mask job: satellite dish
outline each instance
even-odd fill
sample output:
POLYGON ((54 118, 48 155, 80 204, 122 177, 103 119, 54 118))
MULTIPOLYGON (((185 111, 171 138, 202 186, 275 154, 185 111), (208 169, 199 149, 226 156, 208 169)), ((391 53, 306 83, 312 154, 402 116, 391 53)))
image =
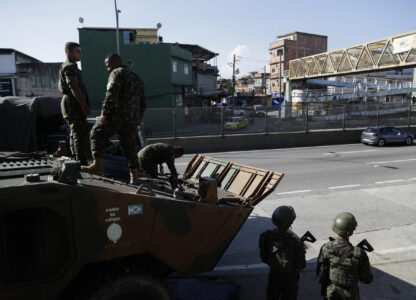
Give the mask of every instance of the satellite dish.
POLYGON ((162 24, 160 23, 159 24, 158 22, 157 27, 159 30, 162 26, 162 24))
POLYGON ((81 17, 79 17, 79 21, 82 25, 84 21, 85 20, 81 17))

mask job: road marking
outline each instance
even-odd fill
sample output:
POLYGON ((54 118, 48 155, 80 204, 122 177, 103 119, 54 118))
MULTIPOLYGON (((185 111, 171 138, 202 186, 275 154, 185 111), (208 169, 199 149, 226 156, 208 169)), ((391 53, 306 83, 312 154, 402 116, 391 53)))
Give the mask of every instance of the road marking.
POLYGON ((379 184, 392 183, 401 182, 406 181, 402 179, 398 179, 396 180, 391 180, 387 181, 375 182, 375 184, 379 184))
POLYGON ((358 151, 354 151, 338 152, 327 152, 323 154, 349 154, 358 153, 371 152, 375 152, 380 150, 360 150, 358 151))
POLYGON ((416 246, 411 246, 407 247, 403 247, 388 249, 377 251, 373 254, 384 255, 391 254, 395 254, 409 251, 413 251, 416 250, 416 246))
POLYGON ((385 161, 371 162, 365 163, 368 164, 381 164, 390 163, 401 162, 416 161, 416 159, 407 159, 405 160, 401 160, 385 161))
MULTIPOLYGON (((333 145, 317 146, 297 147, 280 148, 274 149, 267 149, 247 150, 238 151, 220 152, 215 152, 201 153, 199 154, 206 155, 211 155, 215 156, 216 155, 233 154, 237 154, 251 152, 263 152, 282 151, 303 150, 318 149, 335 147, 348 146, 357 146, 362 145, 359 143, 357 144, 351 144, 333 145)), ((197 154, 186 154, 182 156, 185 157, 192 157, 196 155, 197 154)), ((379 150, 374 150, 377 151, 379 150)))
POLYGON ((362 186, 359 184, 353 184, 351 185, 338 186, 328 187, 328 189, 338 189, 349 188, 362 186))
POLYGON ((296 194, 294 193, 305 193, 313 191, 311 190, 300 190, 296 191, 286 192, 276 193, 278 195, 296 194))
POLYGON ((254 269, 269 268, 268 265, 262 263, 260 264, 242 265, 221 266, 214 268, 214 271, 230 271, 243 270, 254 269))

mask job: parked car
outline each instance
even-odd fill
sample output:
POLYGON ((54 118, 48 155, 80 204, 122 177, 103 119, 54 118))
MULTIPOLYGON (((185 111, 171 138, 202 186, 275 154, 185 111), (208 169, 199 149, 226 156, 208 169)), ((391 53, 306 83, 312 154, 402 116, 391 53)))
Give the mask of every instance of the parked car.
POLYGON ((212 110, 214 111, 209 111, 205 112, 201 115, 200 119, 202 122, 211 123, 217 123, 221 122, 221 113, 220 111, 216 111, 212 110))
POLYGON ((230 115, 246 116, 246 112, 243 109, 236 107, 233 108, 229 107, 227 109, 226 107, 225 114, 230 115))
POLYGON ((225 129, 228 130, 237 130, 248 126, 248 120, 244 117, 232 117, 231 120, 226 122, 224 126, 225 129))
POLYGON ((414 136, 412 133, 403 131, 403 130, 393 127, 382 127, 370 127, 364 130, 361 135, 361 142, 364 144, 369 144, 377 145, 382 148, 386 143, 404 143, 407 145, 413 145, 414 136))
POLYGON ((256 117, 265 117, 266 115, 266 113, 264 107, 261 105, 255 105, 254 108, 254 112, 256 117))

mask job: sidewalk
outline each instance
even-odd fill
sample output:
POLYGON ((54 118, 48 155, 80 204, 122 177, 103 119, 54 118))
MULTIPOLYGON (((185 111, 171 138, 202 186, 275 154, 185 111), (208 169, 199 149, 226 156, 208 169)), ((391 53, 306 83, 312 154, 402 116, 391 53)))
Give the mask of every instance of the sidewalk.
POLYGON ((356 216, 359 223, 356 232, 351 238, 351 243, 356 244, 366 237, 376 250, 368 255, 373 268, 374 276, 374 282, 369 285, 360 285, 361 299, 416 299, 416 201, 414 201, 416 190, 416 183, 404 183, 399 185, 365 187, 347 191, 319 192, 309 195, 297 196, 266 200, 258 205, 224 256, 215 270, 207 275, 224 277, 241 286, 240 300, 265 299, 268 267, 260 262, 256 243, 259 233, 270 226, 270 214, 277 205, 287 204, 296 206, 298 215, 293 230, 299 234, 309 230, 317 237, 318 241, 314 244, 307 244, 307 267, 301 273, 299 292, 299 299, 323 299, 320 295, 320 287, 315 277, 316 260, 321 246, 328 241, 328 236, 334 236, 330 228, 331 221, 336 212, 351 210, 356 216))

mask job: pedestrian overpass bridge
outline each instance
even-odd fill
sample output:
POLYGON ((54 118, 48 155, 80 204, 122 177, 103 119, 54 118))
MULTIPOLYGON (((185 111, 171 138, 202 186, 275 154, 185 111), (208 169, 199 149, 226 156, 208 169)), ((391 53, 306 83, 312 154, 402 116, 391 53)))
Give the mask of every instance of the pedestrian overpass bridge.
POLYGON ((317 78, 321 78, 362 73, 376 72, 395 69, 400 69, 412 67, 416 67, 416 30, 410 32, 401 34, 378 40, 342 49, 314 55, 289 61, 289 80, 293 81, 317 78))

